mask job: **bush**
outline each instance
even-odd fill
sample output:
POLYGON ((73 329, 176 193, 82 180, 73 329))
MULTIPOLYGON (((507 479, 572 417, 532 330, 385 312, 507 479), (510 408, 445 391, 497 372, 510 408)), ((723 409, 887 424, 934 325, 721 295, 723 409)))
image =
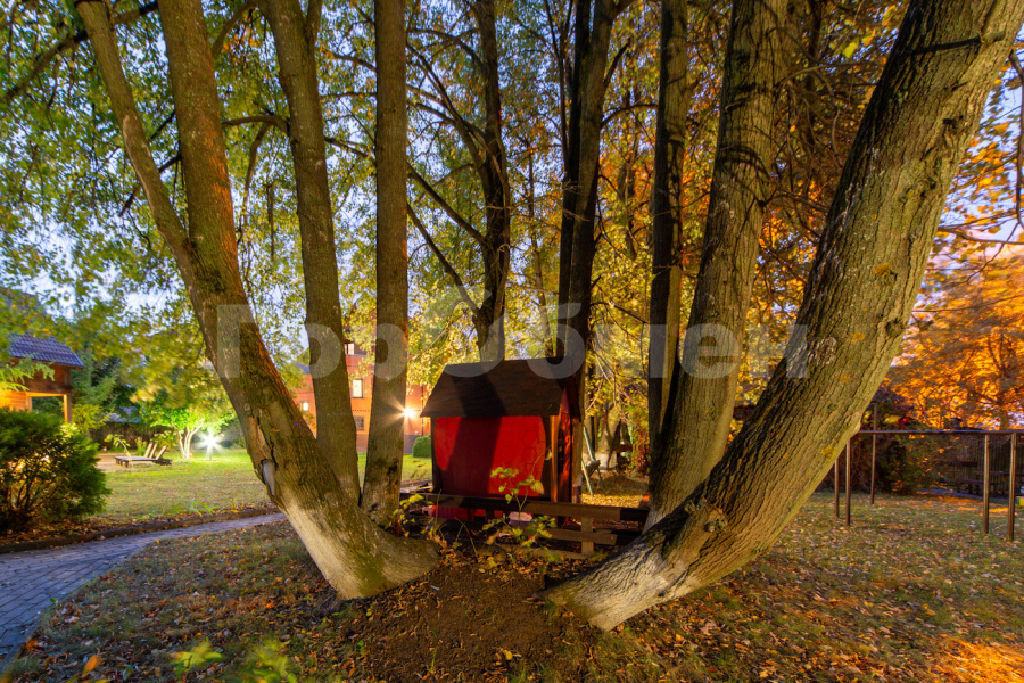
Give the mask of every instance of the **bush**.
POLYGON ((431 458, 431 436, 419 436, 414 441, 412 454, 414 458, 427 459, 431 458))
POLYGON ((934 474, 932 464, 932 445, 927 439, 899 436, 894 439, 885 449, 879 453, 878 472, 880 488, 890 490, 893 494, 909 495, 934 484, 934 474))
POLYGON ((23 530, 35 521, 76 518, 102 510, 103 497, 110 492, 105 486, 105 475, 97 468, 96 445, 86 438, 63 430, 60 418, 42 413, 0 410, 0 534, 23 530))

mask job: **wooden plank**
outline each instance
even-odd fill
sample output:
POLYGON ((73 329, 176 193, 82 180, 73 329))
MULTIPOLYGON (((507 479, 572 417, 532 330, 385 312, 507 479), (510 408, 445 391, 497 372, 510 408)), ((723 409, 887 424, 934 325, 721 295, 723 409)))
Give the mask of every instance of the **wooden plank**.
MULTIPOLYGON (((605 521, 626 521, 644 523, 648 515, 648 509, 571 503, 530 499, 522 503, 514 499, 510 502, 502 498, 467 496, 428 493, 423 495, 425 503, 446 507, 509 511, 521 511, 537 515, 570 517, 578 519, 586 518, 605 521)), ((406 497, 414 494, 400 494, 406 497)))
POLYGON ((834 515, 837 520, 840 519, 840 499, 839 476, 839 459, 838 455, 835 461, 833 470, 834 484, 834 515))
POLYGON ((69 382, 61 382, 56 380, 43 377, 34 377, 25 379, 21 382, 25 387, 29 395, 35 394, 40 395, 60 395, 71 392, 72 388, 69 382))
POLYGON ((548 421, 550 436, 549 452, 551 463, 550 470, 549 495, 552 501, 558 501, 559 466, 560 462, 558 444, 559 426, 560 422, 558 417, 550 417, 548 421))
POLYGON ((571 445, 569 450, 570 470, 569 482, 570 500, 575 503, 578 503, 580 495, 580 487, 579 483, 582 466, 581 458, 582 452, 581 446, 577 441, 583 428, 582 422, 578 419, 570 418, 569 422, 570 440, 571 445))
MULTIPOLYGON (((877 441, 877 434, 871 434, 872 445, 871 466, 870 493, 870 505, 875 505, 876 467, 877 441)), ((876 403, 872 411, 872 429, 877 430, 877 414, 878 408, 876 403)))
POLYGON ((431 420, 430 438, 431 470, 431 478, 433 490, 437 490, 441 487, 440 480, 440 473, 437 463, 434 433, 434 422, 432 417, 431 420))
POLYGON ((639 535, 639 531, 604 529, 598 529, 588 532, 580 530, 555 527, 547 530, 551 539, 575 542, 581 542, 581 551, 585 553, 593 552, 593 544, 618 546, 626 544, 634 539, 639 535), (585 550, 589 546, 590 550, 585 550))

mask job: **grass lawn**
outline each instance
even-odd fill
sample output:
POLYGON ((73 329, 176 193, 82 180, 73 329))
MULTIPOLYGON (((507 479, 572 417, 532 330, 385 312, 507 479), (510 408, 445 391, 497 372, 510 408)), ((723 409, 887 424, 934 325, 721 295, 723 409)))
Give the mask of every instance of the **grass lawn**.
MULTIPOLYGON (((121 468, 107 472, 107 485, 112 491, 106 500, 105 510, 96 518, 105 522, 126 522, 239 509, 270 503, 262 483, 257 479, 247 453, 240 450, 231 450, 215 454, 212 460, 207 460, 205 454, 195 453, 191 460, 175 459, 172 466, 162 467, 148 465, 136 467, 130 470, 121 468)), ((416 459, 406 454, 402 472, 406 479, 428 477, 430 473, 430 460, 416 459)), ((365 457, 359 455, 359 470, 362 474, 365 457)))
POLYGON ((89 661, 96 666, 83 680, 276 680, 267 671, 288 671, 302 680, 643 680, 772 680, 1019 681, 1024 668, 1024 555, 1021 542, 1009 544, 1003 539, 1005 508, 993 512, 993 535, 982 537, 976 503, 945 499, 881 497, 873 509, 857 495, 852 530, 832 519, 830 495, 815 495, 771 550, 718 585, 635 617, 611 633, 599 632, 530 598, 546 580, 582 569, 581 563, 547 564, 541 560, 445 551, 441 566, 422 579, 374 598, 327 607, 331 593, 287 524, 214 536, 161 542, 81 591, 47 615, 31 654, 16 663, 16 680, 67 680, 89 661), (184 678, 174 670, 192 650, 194 669, 184 678))

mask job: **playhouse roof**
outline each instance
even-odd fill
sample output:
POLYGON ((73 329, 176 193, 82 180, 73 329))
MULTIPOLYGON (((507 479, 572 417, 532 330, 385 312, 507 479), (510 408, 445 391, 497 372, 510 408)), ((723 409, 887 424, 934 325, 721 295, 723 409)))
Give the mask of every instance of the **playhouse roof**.
POLYGON ((559 359, 536 359, 532 360, 509 360, 496 363, 470 363, 450 364, 446 366, 421 412, 424 417, 455 417, 488 418, 510 416, 550 416, 560 414, 563 393, 570 389, 570 410, 576 411, 574 392, 575 382, 573 377, 558 377, 566 371, 559 371, 559 359))
POLYGON ((83 368, 82 362, 75 352, 68 346, 51 338, 41 338, 23 334, 12 334, 9 338, 8 354, 16 358, 29 358, 37 362, 58 364, 74 368, 83 368))

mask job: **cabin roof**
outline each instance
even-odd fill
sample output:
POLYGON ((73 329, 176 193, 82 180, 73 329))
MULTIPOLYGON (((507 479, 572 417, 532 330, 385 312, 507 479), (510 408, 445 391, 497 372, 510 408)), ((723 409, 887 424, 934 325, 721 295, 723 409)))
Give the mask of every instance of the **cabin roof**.
POLYGON ((12 334, 9 338, 8 352, 10 356, 18 358, 30 358, 37 362, 57 364, 75 368, 80 368, 84 367, 82 362, 75 352, 68 346, 51 338, 41 338, 23 334, 12 334))
POLYGON ((558 377, 567 371, 559 371, 559 359, 535 359, 531 360, 507 360, 496 363, 464 363, 447 365, 438 380, 421 412, 424 417, 454 417, 491 418, 509 416, 551 416, 560 414, 563 393, 570 391, 569 407, 575 412, 574 377, 558 377))

